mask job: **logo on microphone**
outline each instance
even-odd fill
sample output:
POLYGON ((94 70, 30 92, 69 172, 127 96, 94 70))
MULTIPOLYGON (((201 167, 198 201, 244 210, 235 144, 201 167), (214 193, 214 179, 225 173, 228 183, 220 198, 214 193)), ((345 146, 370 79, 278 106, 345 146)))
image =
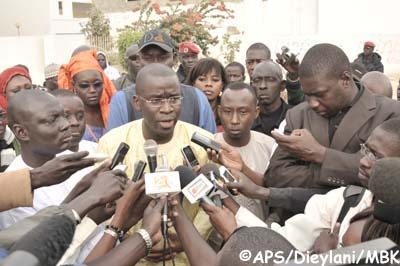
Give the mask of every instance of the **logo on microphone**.
POLYGON ((181 187, 179 175, 179 172, 175 171, 170 171, 166 172, 145 173, 145 189, 146 195, 156 198, 164 194, 180 192, 181 191, 181 187))

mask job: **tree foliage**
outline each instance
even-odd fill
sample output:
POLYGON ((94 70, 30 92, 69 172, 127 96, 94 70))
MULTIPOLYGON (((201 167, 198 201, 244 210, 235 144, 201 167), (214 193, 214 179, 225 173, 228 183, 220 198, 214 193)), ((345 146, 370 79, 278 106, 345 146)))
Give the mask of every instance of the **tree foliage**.
POLYGON ((82 27, 82 31, 85 35, 90 37, 99 36, 105 37, 106 36, 110 36, 110 32, 111 28, 109 19, 105 17, 105 16, 102 11, 93 6, 89 13, 89 18, 88 22, 83 25, 81 25, 82 27))

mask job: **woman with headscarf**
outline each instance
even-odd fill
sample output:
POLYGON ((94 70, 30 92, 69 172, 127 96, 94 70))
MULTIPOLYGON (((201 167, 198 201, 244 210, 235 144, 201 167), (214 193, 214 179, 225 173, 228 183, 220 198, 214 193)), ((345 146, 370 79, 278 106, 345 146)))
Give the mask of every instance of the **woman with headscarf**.
POLYGON ((7 112, 6 114, 8 100, 15 94, 22 90, 27 89, 31 89, 32 85, 31 78, 28 72, 24 67, 19 66, 16 66, 5 69, 0 75, 0 172, 4 171, 20 152, 20 146, 12 131, 7 125, 7 112))
POLYGON ((114 67, 110 66, 108 59, 106 56, 107 55, 103 52, 99 51, 97 53, 97 60, 99 64, 103 70, 110 80, 115 80, 119 78, 120 76, 119 71, 114 67))
POLYGON ((97 61, 97 55, 95 50, 86 50, 75 54, 71 58, 69 63, 61 66, 58 77, 59 87, 69 89, 78 95, 82 100, 84 104, 86 120, 86 128, 83 140, 98 142, 99 138, 105 133, 105 127, 107 124, 109 105, 112 96, 115 92, 115 88, 97 61))

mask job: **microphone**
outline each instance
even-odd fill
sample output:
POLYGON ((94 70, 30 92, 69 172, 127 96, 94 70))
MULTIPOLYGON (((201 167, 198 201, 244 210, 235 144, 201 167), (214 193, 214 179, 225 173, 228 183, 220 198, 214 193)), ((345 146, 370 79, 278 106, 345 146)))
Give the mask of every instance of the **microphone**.
POLYGON ((157 143, 153 140, 151 139, 149 139, 145 141, 143 146, 145 154, 146 154, 149 167, 150 173, 152 173, 156 172, 157 164, 157 151, 158 147, 157 143))
POLYGON ((214 188, 214 185, 202 174, 196 177, 192 170, 186 166, 178 166, 175 170, 179 171, 180 182, 182 186, 182 192, 192 205, 199 200, 205 202, 208 204, 215 206, 214 202, 206 195, 214 188))
MULTIPOLYGON (((13 246, 10 251, 12 252, 23 251, 33 255, 39 261, 38 265, 45 266, 54 266, 61 258, 71 243, 75 232, 75 222, 65 215, 56 215, 42 222, 18 240, 13 246)), ((6 265, 14 265, 12 264, 3 264, 6 265)))

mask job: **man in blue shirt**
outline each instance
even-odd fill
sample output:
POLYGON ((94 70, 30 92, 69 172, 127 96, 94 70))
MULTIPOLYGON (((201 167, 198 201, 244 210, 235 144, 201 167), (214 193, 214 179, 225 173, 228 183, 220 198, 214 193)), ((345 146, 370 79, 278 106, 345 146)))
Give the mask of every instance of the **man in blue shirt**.
MULTIPOLYGON (((207 130, 212 133, 216 133, 216 126, 213 113, 206 97, 199 89, 189 86, 181 84, 181 92, 183 97, 182 106, 182 111, 179 117, 179 120, 193 124, 207 130)), ((174 51, 175 47, 174 42, 165 32, 158 29, 153 29, 144 34, 139 43, 139 63, 142 68, 151 63, 162 63, 172 68, 174 61, 174 51)), ((116 93, 111 100, 107 130, 118 127, 131 121, 142 118, 142 114, 134 109, 132 105, 133 97, 136 93, 135 89, 135 85, 126 88, 116 93)))

